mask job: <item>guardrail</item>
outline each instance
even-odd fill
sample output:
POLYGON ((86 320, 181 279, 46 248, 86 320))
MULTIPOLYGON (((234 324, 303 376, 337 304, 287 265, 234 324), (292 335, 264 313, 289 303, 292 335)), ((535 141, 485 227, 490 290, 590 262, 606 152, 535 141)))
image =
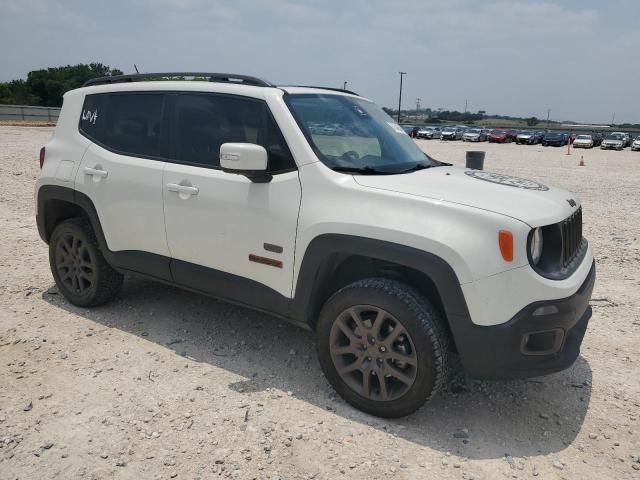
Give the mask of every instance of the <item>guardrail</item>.
POLYGON ((45 107, 21 105, 0 105, 0 120, 33 121, 49 122, 56 123, 61 109, 56 107, 45 107))

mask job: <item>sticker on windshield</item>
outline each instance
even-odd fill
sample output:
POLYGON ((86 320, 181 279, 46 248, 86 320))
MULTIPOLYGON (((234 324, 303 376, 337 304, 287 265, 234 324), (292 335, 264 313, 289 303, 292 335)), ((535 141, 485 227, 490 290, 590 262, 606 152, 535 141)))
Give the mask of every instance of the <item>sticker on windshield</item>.
POLYGON ((352 107, 355 112, 362 117, 368 117, 368 113, 361 108, 357 105, 353 105, 352 107))
POLYGON ((407 134, 403 128, 396 123, 394 122, 387 122, 388 125, 392 127, 392 129, 398 133, 402 134, 407 135, 407 134))
POLYGON ((493 183, 525 189, 529 190, 548 191, 549 187, 538 182, 520 178, 478 170, 470 170, 463 172, 468 176, 493 183))

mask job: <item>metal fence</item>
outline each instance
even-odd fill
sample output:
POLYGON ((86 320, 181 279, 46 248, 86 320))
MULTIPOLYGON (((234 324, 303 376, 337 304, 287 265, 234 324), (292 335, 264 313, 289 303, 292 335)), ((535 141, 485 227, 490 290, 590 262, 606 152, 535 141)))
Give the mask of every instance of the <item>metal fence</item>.
POLYGON ((56 123, 60 113, 60 108, 52 107, 29 106, 23 105, 0 105, 0 120, 33 121, 49 122, 56 123))

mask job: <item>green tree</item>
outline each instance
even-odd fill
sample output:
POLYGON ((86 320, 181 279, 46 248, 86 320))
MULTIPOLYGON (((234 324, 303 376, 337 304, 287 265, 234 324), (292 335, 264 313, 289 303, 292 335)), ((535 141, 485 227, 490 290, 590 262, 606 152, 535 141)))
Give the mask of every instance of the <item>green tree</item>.
POLYGON ((24 80, 15 80, 5 83, 0 83, 0 104, 27 105, 40 105, 40 98, 32 93, 24 80))
POLYGON ((70 65, 30 71, 26 80, 15 80, 5 83, 0 83, 0 103, 9 104, 19 104, 57 107, 62 106, 63 94, 68 91, 79 87, 90 78, 115 75, 121 75, 123 71, 98 63, 86 64, 70 65))
POLYGON ((526 124, 531 127, 536 125, 539 123, 539 119, 536 117, 534 116, 526 119, 526 124))
POLYGON ((46 106, 62 106, 62 97, 65 92, 80 87, 85 82, 91 78, 122 74, 121 70, 111 68, 100 63, 92 63, 90 64, 80 64, 72 66, 67 66, 50 68, 32 71, 28 73, 26 83, 32 93, 41 99, 41 105, 46 106))

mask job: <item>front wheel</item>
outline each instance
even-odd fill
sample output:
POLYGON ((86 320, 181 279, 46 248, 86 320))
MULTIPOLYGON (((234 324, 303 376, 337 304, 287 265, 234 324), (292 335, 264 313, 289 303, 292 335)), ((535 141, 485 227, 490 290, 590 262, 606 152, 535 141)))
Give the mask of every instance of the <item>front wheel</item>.
POLYGON ((320 363, 324 373, 331 384, 346 401, 360 410, 378 416, 392 418, 408 415, 418 409, 428 400, 437 394, 446 381, 449 350, 449 337, 444 328, 443 320, 434 307, 422 296, 412 288, 395 280, 380 278, 372 278, 355 282, 338 291, 325 304, 320 315, 317 327, 317 346, 320 363))
POLYGON ((72 304, 83 307, 90 307, 99 305, 107 302, 115 297, 120 289, 123 282, 123 275, 113 269, 107 262, 100 251, 96 237, 88 221, 78 218, 74 218, 62 222, 56 226, 51 236, 49 244, 49 257, 51 270, 56 284, 60 292, 72 304))

